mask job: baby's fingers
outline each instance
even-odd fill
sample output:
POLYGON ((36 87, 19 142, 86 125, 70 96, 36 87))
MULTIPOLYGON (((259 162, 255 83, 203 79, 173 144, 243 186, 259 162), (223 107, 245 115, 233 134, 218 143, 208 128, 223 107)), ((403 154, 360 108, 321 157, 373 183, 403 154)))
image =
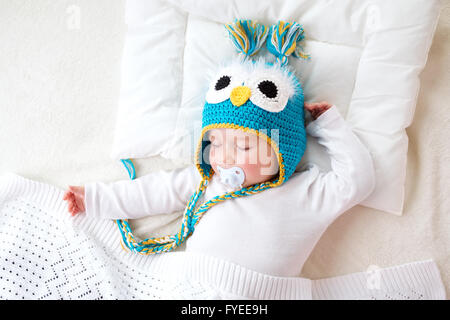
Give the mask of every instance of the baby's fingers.
POLYGON ((79 201, 79 203, 77 203, 77 208, 80 210, 78 211, 85 212, 85 208, 84 203, 83 201, 79 201))
POLYGON ((74 202, 70 201, 72 202, 69 202, 68 207, 69 212, 73 213, 74 206, 74 202))
POLYGON ((305 103, 304 105, 306 110, 309 110, 307 111, 312 112, 317 109, 321 107, 321 103, 305 103))
POLYGON ((69 191, 65 191, 64 195, 63 196, 63 200, 68 200, 70 198, 71 192, 69 191))
POLYGON ((77 203, 73 203, 70 210, 69 210, 72 216, 74 216, 80 211, 76 204, 77 203))
POLYGON ((326 101, 322 101, 319 105, 320 108, 327 108, 331 107, 331 104, 326 101))
POLYGON ((310 108, 311 110, 312 106, 313 108, 316 103, 306 103, 305 101, 304 106, 305 108, 309 110, 310 108))

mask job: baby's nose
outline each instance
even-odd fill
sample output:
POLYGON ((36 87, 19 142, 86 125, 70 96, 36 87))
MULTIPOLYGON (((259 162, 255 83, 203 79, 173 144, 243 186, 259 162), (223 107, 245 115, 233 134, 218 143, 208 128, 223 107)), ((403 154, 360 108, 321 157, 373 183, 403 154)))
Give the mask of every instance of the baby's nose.
POLYGON ((222 159, 221 159, 224 165, 225 164, 230 165, 234 165, 235 163, 235 157, 234 152, 235 150, 231 148, 225 148, 222 155, 222 159))
POLYGON ((225 153, 222 159, 222 163, 228 165, 234 165, 234 159, 230 154, 230 152, 226 153, 225 153))

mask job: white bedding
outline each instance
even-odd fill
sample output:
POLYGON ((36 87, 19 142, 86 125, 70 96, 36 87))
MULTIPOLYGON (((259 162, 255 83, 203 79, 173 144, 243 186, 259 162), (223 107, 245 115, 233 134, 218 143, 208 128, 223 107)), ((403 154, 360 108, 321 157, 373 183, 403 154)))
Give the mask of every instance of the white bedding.
MULTIPOLYGON (((374 191, 360 204, 401 216, 403 210, 408 142, 405 128, 410 125, 413 118, 420 82, 418 77, 425 64, 440 11, 440 0, 379 0, 375 2, 370 0, 333 1, 323 0, 253 0, 231 3, 225 0, 188 0, 166 1, 156 0, 149 2, 129 0, 126 6, 127 31, 121 68, 121 91, 113 146, 111 154, 113 159, 140 158, 157 155, 185 164, 191 164, 201 129, 201 113, 210 74, 216 72, 220 64, 228 62, 237 55, 223 24, 238 19, 252 19, 270 26, 281 20, 300 22, 305 30, 305 40, 300 44, 312 58, 306 61, 291 58, 289 63, 303 84, 306 102, 325 100, 332 101, 371 153, 375 165, 376 185, 374 191)), ((325 170, 330 170, 328 153, 309 136, 308 143, 302 162, 316 162, 325 170)), ((258 57, 273 58, 264 47, 258 57)))
MULTIPOLYGON (((121 163, 110 158, 116 121, 120 84, 120 65, 125 34, 124 12, 125 2, 100 1, 75 5, 71 2, 21 1, 2 3, 0 13, 0 38, 3 43, 0 53, 0 149, 0 173, 10 172, 61 187, 95 181, 112 181, 129 178, 121 163), (79 13, 79 27, 70 23, 79 13)), ((412 125, 407 129, 409 140, 405 198, 403 215, 399 217, 361 206, 356 206, 333 223, 321 239, 305 265, 301 276, 316 279, 366 270, 371 264, 383 267, 432 258, 438 263, 448 294, 450 290, 450 203, 446 195, 450 193, 449 147, 450 113, 446 103, 450 97, 448 87, 450 80, 448 69, 450 63, 448 33, 450 26, 450 8, 448 3, 442 12, 425 69, 421 76, 421 87, 412 125)), ((140 235, 165 234, 178 224, 175 213, 167 216, 143 219, 133 223, 140 235)), ((157 156, 135 161, 138 176, 154 170, 175 168, 180 165, 157 156)))

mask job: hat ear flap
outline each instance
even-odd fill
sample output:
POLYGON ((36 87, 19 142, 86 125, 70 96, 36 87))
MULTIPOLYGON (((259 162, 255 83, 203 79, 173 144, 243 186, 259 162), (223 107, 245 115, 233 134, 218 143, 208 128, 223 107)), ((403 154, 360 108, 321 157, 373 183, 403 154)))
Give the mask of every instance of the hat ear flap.
POLYGON ((225 26, 229 33, 231 39, 239 53, 243 55, 244 59, 254 55, 257 53, 265 41, 268 34, 268 30, 266 26, 255 22, 251 20, 240 20, 236 19, 234 23, 226 24, 225 26))
POLYGON ((269 52, 273 54, 282 65, 287 64, 288 58, 291 54, 295 57, 305 59, 305 60, 310 59, 310 55, 302 52, 303 48, 298 43, 304 39, 304 31, 302 25, 296 22, 291 23, 287 23, 283 21, 279 21, 277 24, 273 25, 269 28, 269 33, 266 45, 269 52))

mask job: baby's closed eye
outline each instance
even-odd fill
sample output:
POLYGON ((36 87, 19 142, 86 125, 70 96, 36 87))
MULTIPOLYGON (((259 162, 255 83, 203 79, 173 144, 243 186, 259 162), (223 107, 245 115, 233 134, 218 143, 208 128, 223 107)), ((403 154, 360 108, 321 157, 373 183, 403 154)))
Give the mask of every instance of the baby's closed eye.
POLYGON ((248 146, 240 146, 238 145, 237 147, 239 150, 248 151, 253 148, 250 147, 248 146))
POLYGON ((255 147, 255 143, 252 142, 247 140, 241 140, 236 143, 236 146, 238 149, 247 151, 254 148, 255 147))
POLYGON ((237 139, 236 144, 237 148, 243 150, 249 150, 253 148, 254 148, 257 143, 254 139, 250 139, 250 137, 244 137, 246 138, 237 139))

